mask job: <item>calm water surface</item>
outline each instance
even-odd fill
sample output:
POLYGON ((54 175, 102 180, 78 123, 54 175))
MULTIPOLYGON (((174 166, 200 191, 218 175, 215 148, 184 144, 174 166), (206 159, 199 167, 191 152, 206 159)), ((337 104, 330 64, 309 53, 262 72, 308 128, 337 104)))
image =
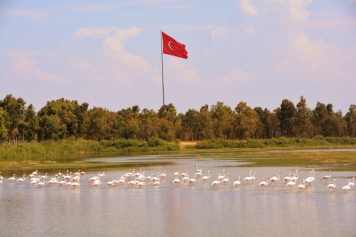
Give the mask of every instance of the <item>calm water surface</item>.
MULTIPOLYGON (((356 190, 345 193, 340 189, 347 184, 350 176, 356 176, 356 172, 333 172, 332 176, 338 179, 336 191, 329 193, 326 182, 318 180, 328 172, 318 172, 313 186, 305 190, 289 189, 282 180, 289 172, 295 173, 295 167, 271 168, 238 168, 236 162, 229 160, 195 159, 184 156, 182 160, 175 156, 177 164, 172 166, 142 167, 148 175, 160 173, 167 171, 167 177, 161 182, 161 186, 155 187, 149 182, 141 189, 126 186, 107 187, 106 182, 123 174, 129 170, 122 170, 106 172, 106 177, 100 187, 93 187, 87 182, 90 177, 97 175, 94 171, 82 177, 81 186, 75 189, 60 186, 36 188, 31 186, 28 180, 22 184, 11 183, 6 179, 0 186, 0 236, 356 236, 356 190), (205 184, 199 181, 191 187, 185 184, 177 187, 170 185, 175 171, 183 172, 187 169, 195 174, 195 163, 207 176, 207 171, 211 170, 211 178, 205 184), (232 176, 226 187, 221 186, 216 190, 212 190, 211 183, 224 168, 232 176), (256 179, 253 183, 233 188, 232 183, 240 177, 249 176, 250 169, 256 172, 256 179), (257 184, 267 177, 275 176, 278 169, 282 170, 281 179, 276 186, 261 187, 257 184)), ((143 160, 156 160, 157 156, 113 158, 109 161, 143 160)), ((297 184, 300 184, 302 179, 308 177, 310 169, 299 168, 299 178, 297 184)))

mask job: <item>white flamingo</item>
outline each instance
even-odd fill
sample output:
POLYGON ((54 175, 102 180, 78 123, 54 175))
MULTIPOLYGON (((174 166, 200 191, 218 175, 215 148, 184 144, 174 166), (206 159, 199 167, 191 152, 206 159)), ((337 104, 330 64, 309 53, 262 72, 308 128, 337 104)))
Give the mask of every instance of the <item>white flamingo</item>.
POLYGON ((266 176, 266 180, 259 183, 259 186, 267 186, 268 184, 268 182, 269 178, 267 177, 266 176))
POLYGON ((136 186, 140 188, 141 189, 144 185, 145 187, 145 182, 141 181, 140 181, 138 182, 137 182, 136 186))
POLYGON ((42 179, 47 179, 48 175, 48 173, 44 173, 46 174, 40 177, 42 179))
POLYGON ((153 186, 160 186, 160 181, 158 180, 159 181, 155 181, 153 184, 153 186))
POLYGON ((196 178, 192 179, 190 179, 187 181, 189 186, 193 186, 196 181, 196 178))
POLYGON ((57 175, 56 178, 52 178, 49 182, 48 180, 47 186, 51 184, 52 185, 56 185, 58 182, 57 175))
POLYGON ((43 178, 43 180, 37 183, 36 187, 39 188, 45 185, 45 181, 43 178))
POLYGON ((292 177, 292 173, 289 173, 289 176, 287 176, 284 178, 283 179, 284 181, 289 182, 292 177))
POLYGON ((307 180, 303 179, 303 184, 298 185, 298 189, 304 189, 306 186, 305 187, 306 181, 307 180))
POLYGON ((349 184, 347 184, 351 187, 355 185, 354 184, 355 177, 353 177, 353 181, 352 183, 349 179, 349 184))
POLYGON ((291 187, 296 185, 296 180, 294 181, 290 181, 285 185, 290 188, 291 188, 291 187))
POLYGON ((73 183, 72 181, 71 186, 73 189, 80 186, 80 183, 77 181, 74 182, 73 183))
POLYGON ((115 180, 113 177, 112 181, 109 181, 105 184, 108 184, 106 185, 110 187, 115 185, 115 180))
POLYGON ((254 180, 254 177, 252 175, 253 171, 250 171, 250 176, 245 177, 243 180, 247 182, 254 180))
POLYGON ((217 189, 219 184, 220 184, 220 181, 218 180, 216 180, 211 183, 213 184, 211 184, 213 189, 214 189, 216 185, 217 189))
POLYGON ((241 183, 241 181, 244 185, 244 182, 240 176, 239 175, 239 180, 235 181, 233 184, 234 187, 238 187, 241 183))
POLYGON ((280 180, 280 175, 278 175, 282 172, 278 170, 277 173, 277 175, 278 177, 275 176, 270 179, 270 184, 269 185, 270 187, 273 182, 276 186, 276 181, 280 180))
POLYGON ((152 174, 152 178, 149 180, 153 182, 160 180, 159 178, 153 175, 152 174))
POLYGON ((255 180, 255 174, 257 173, 253 172, 252 171, 251 178, 253 180, 255 180), (253 175, 252 176, 252 174, 253 174, 253 175))
POLYGON ((225 178, 220 182, 224 185, 226 185, 228 181, 229 183, 230 179, 230 174, 228 174, 226 178, 225 178))
POLYGON ((179 186, 177 185, 182 183, 180 179, 177 178, 175 179, 172 181, 171 180, 172 187, 174 182, 176 185, 177 186, 179 186))
POLYGON ((298 178, 298 174, 299 170, 296 170, 296 174, 292 177, 291 177, 290 181, 293 181, 295 184, 298 178))
POLYGON ((8 181, 15 181, 15 178, 16 174, 13 174, 13 176, 9 178, 8 177, 8 181))
POLYGON ((351 187, 348 185, 344 186, 342 189, 343 191, 347 191, 351 190, 351 187))
POLYGON ((189 171, 187 175, 188 176, 183 177, 181 180, 182 183, 184 183, 188 181, 189 179, 189 171))
POLYGON ((37 178, 33 178, 30 180, 30 184, 34 185, 38 183, 39 182, 41 181, 37 178))
POLYGON ((140 172, 135 173, 134 176, 139 177, 137 176, 141 176, 142 172, 142 169, 140 169, 140 172))
POLYGON ((189 173, 187 169, 186 172, 187 173, 181 173, 180 176, 183 177, 187 176, 188 172, 189 173))
POLYGON ((24 177, 17 179, 17 183, 21 183, 25 181, 25 175, 22 176, 24 177))
POLYGON ((320 180, 320 181, 325 180, 326 180, 326 183, 328 179, 331 178, 331 172, 333 171, 329 170, 330 174, 328 175, 323 176, 320 180))
POLYGON ((195 175, 196 180, 197 179, 200 179, 202 175, 202 173, 201 172, 197 172, 195 175))
POLYGON ((334 191, 334 188, 336 188, 336 184, 337 180, 335 179, 334 178, 334 183, 332 184, 330 184, 326 187, 328 187, 330 191, 334 191))
POLYGON ((124 186, 122 185, 124 185, 126 181, 124 177, 123 179, 122 176, 118 181, 118 185, 124 186))
POLYGON ((203 172, 202 169, 197 169, 197 164, 195 164, 196 171, 195 178, 197 179, 201 178, 203 172))
POLYGON ((218 181, 220 182, 225 178, 225 174, 226 170, 224 168, 223 170, 223 175, 219 174, 218 177, 218 181))
POLYGON ((202 169, 197 169, 197 164, 195 164, 196 172, 198 173, 202 173, 203 172, 202 169))
POLYGON ((210 178, 210 171, 208 171, 208 176, 204 176, 201 178, 202 182, 206 182, 206 180, 210 178))
POLYGON ((100 179, 96 179, 96 181, 95 179, 91 185, 96 187, 101 185, 101 180, 100 179))
POLYGON ((162 179, 166 177, 166 169, 163 174, 162 172, 159 176, 160 179, 162 179))
POLYGON ((306 179, 307 184, 310 185, 311 185, 311 181, 312 183, 315 179, 315 173, 317 173, 313 170, 309 172, 311 173, 310 174, 311 176, 306 179))

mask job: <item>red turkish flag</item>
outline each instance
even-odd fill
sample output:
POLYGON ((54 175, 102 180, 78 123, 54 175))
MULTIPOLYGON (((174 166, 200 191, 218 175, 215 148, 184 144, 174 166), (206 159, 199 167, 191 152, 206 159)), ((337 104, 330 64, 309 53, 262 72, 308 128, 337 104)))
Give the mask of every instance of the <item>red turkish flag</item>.
POLYGON ((178 57, 187 59, 188 57, 188 53, 186 49, 185 50, 185 45, 180 43, 168 35, 163 32, 162 33, 163 49, 163 53, 165 54, 172 55, 178 57))

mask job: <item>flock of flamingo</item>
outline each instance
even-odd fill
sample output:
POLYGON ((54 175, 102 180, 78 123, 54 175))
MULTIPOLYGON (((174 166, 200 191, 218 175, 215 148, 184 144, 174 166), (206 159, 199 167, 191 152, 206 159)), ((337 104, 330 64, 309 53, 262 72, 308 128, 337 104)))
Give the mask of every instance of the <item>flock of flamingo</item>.
MULTIPOLYGON (((16 173, 6 181, 18 184, 23 184, 28 180, 29 183, 35 187, 39 188, 45 186, 59 186, 75 188, 79 187, 83 177, 86 173, 79 170, 74 173, 67 171, 65 175, 60 172, 48 181, 48 172, 41 176, 37 170, 26 177, 24 174, 22 178, 16 179, 16 173)), ((122 186, 126 185, 135 188, 141 188, 147 184, 150 184, 154 186, 160 186, 162 181, 166 179, 167 175, 166 171, 157 174, 147 175, 145 170, 140 169, 140 172, 135 172, 135 169, 129 169, 129 171, 121 176, 106 182, 107 187, 118 186, 122 186)), ((279 170, 277 171, 277 175, 270 178, 266 176, 265 180, 261 181, 257 186, 276 186, 277 181, 282 180, 285 182, 285 186, 291 188, 304 189, 310 187, 315 180, 316 171, 314 169, 310 171, 310 176, 303 179, 301 183, 297 186, 297 182, 299 178, 298 174, 299 170, 296 170, 295 174, 289 173, 289 175, 281 179, 279 170)), ((195 164, 195 174, 191 178, 188 170, 182 173, 176 172, 174 174, 174 179, 170 182, 172 186, 178 187, 179 185, 186 184, 189 186, 194 186, 197 182, 206 183, 211 178, 210 171, 206 172, 209 174, 203 176, 203 170, 197 168, 197 164, 195 164)), ((223 172, 218 174, 218 178, 211 183, 212 189, 218 189, 219 186, 227 186, 230 181, 230 174, 226 174, 226 170, 223 168, 223 172)), ((253 184, 256 173, 250 170, 250 175, 244 178, 239 177, 236 181, 233 182, 233 187, 239 187, 240 185, 253 184)), ((96 187, 100 186, 105 177, 105 172, 99 172, 97 176, 92 177, 88 179, 89 184, 96 187)), ((352 180, 348 180, 348 184, 342 187, 343 191, 348 192, 354 186, 355 176, 352 180)), ((327 185, 328 190, 333 192, 335 191, 337 180, 333 178, 333 183, 327 185)), ((322 181, 328 182, 328 179, 333 177, 331 175, 332 171, 330 169, 330 174, 324 176, 319 180, 322 181)), ((2 184, 4 180, 0 171, 0 184, 2 184)))

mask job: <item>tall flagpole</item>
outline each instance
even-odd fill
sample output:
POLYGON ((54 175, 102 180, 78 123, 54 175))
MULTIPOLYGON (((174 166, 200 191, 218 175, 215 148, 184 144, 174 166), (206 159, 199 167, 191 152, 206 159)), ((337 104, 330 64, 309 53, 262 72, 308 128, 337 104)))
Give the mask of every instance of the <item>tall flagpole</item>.
POLYGON ((160 31, 161 37, 161 55, 162 71, 162 82, 163 98, 163 106, 165 105, 164 92, 164 80, 163 65, 163 51, 162 53, 163 49, 163 42, 162 35, 162 31, 160 31))

